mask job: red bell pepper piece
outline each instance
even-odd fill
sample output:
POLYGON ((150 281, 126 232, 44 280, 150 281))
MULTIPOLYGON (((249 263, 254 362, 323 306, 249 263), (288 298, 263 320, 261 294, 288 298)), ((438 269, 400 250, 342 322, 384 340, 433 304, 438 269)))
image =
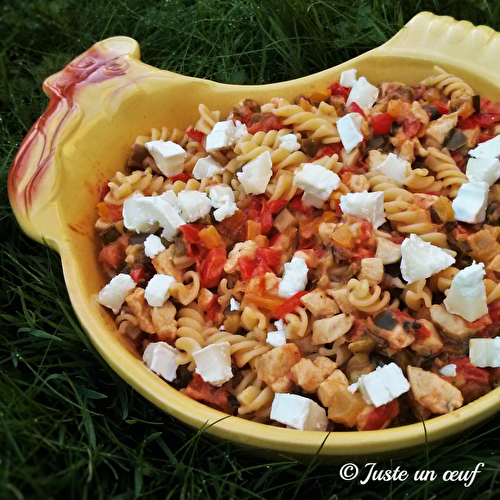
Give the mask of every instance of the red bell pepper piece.
POLYGON ((447 104, 441 101, 437 100, 431 103, 439 112, 441 115, 450 113, 449 112, 449 109, 447 104))
POLYGON ((186 130, 186 135, 191 139, 196 142, 200 142, 201 143, 206 134, 193 128, 186 130))
POLYGON ((350 92, 350 90, 349 89, 343 86, 338 82, 336 82, 331 85, 327 88, 331 91, 331 96, 334 97, 343 97, 346 101, 348 97, 350 92))
POLYGON ((389 134, 391 131, 392 124, 396 119, 387 113, 382 113, 371 116, 371 121, 373 129, 373 135, 380 135, 389 134))
POLYGON ((224 266, 227 260, 226 253, 224 249, 216 247, 211 249, 204 260, 199 266, 200 280, 201 287, 209 288, 216 287, 220 282, 224 270, 224 266))
POLYGON ((271 247, 257 247, 256 251, 256 255, 263 259, 266 264, 271 268, 275 268, 281 264, 282 260, 282 253, 278 249, 271 247))
POLYGON ((357 113, 361 115, 365 118, 366 118, 366 116, 364 110, 355 102, 351 102, 353 103, 350 103, 346 110, 349 113, 357 113))
POLYGON ((380 429, 389 421, 396 417, 399 412, 399 404, 397 398, 384 405, 378 407, 373 410, 369 415, 366 424, 362 430, 376 430, 380 429))
POLYGON ((466 380, 473 380, 485 384, 489 384, 489 373, 487 369, 475 366, 470 363, 470 358, 466 357, 452 358, 449 362, 456 365, 457 369, 457 375, 459 374, 463 376, 466 380))
POLYGON ((296 308, 302 306, 303 304, 301 300, 302 296, 306 295, 309 291, 299 291, 280 305, 273 313, 273 317, 280 319, 284 318, 285 315, 294 312, 296 308))
POLYGON ((277 200, 271 200, 266 202, 266 204, 267 208, 271 214, 275 214, 277 213, 289 203, 288 200, 285 200, 279 199, 277 200))

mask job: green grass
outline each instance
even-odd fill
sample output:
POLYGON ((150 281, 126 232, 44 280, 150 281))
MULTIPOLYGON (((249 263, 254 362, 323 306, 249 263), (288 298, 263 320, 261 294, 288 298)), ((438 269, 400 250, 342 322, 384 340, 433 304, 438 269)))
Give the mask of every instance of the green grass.
POLYGON ((435 481, 371 481, 362 485, 363 473, 352 483, 340 478, 340 467, 305 466, 286 459, 276 462, 250 456, 226 443, 214 443, 156 409, 124 383, 101 360, 79 326, 68 299, 58 255, 21 234, 8 203, 6 184, 8 169, 24 136, 48 104, 40 84, 98 40, 115 35, 128 35, 139 41, 144 62, 180 73, 230 83, 270 83, 295 78, 334 66, 385 42, 419 11, 428 10, 500 29, 500 3, 491 0, 435 1, 406 0, 402 1, 250 0, 166 0, 162 1, 126 0, 107 2, 100 0, 3 0, 0 12, 0 213, 1 232, 0 279, 0 499, 228 499, 361 498, 428 499, 493 498, 500 493, 500 417, 434 451, 409 459, 378 464, 380 468, 393 469, 399 465, 410 473, 432 469, 438 476, 435 481), (460 483, 442 480, 447 470, 468 471, 482 461, 486 465, 469 488, 460 483))

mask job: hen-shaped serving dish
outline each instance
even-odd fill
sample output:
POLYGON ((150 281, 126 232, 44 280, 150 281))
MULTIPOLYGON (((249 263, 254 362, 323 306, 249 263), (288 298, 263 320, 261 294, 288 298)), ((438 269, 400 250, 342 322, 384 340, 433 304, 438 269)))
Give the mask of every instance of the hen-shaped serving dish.
POLYGON ((135 138, 155 127, 186 128, 197 121, 199 103, 221 111, 221 116, 227 116, 235 103, 249 97, 262 103, 279 96, 291 101, 297 95, 323 89, 338 79, 342 71, 355 68, 373 84, 383 81, 419 82, 432 73, 433 67, 437 65, 462 78, 479 94, 493 100, 500 100, 500 34, 489 28, 421 12, 385 44, 350 61, 313 75, 282 83, 258 86, 228 85, 182 76, 141 63, 138 42, 128 37, 115 37, 99 42, 44 82, 43 88, 50 100, 47 108, 24 140, 10 170, 8 187, 11 204, 21 228, 32 238, 55 249, 60 253, 70 299, 81 324, 99 352, 113 370, 154 405, 195 429, 203 428, 212 437, 230 441, 253 452, 273 458, 287 456, 306 461, 317 455, 327 463, 338 463, 348 458, 363 461, 370 459, 397 458, 434 446, 493 416, 500 408, 500 388, 451 413, 417 424, 375 431, 325 433, 273 427, 226 415, 188 398, 172 388, 146 367, 134 349, 121 339, 111 315, 98 304, 97 295, 106 282, 97 259, 99 244, 93 229, 102 185, 124 166, 135 138))

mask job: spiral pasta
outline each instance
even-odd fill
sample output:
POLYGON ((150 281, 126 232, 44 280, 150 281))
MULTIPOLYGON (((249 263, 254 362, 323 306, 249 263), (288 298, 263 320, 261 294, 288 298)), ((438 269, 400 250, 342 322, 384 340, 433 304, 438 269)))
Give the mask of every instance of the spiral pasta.
POLYGON ((429 155, 425 158, 425 163, 428 168, 436 174, 435 176, 437 180, 442 182, 442 191, 450 197, 454 199, 461 185, 468 182, 467 176, 458 167, 455 162, 446 149, 439 150, 435 147, 429 147, 428 150, 429 155))
MULTIPOLYGON (((409 86, 400 82, 381 82, 377 87, 357 79, 375 102, 338 82, 291 101, 276 96, 263 104, 248 98, 234 105, 228 117, 200 103, 198 120, 185 130, 163 126, 138 134, 125 165, 110 180, 97 206, 98 214, 95 227, 103 243, 98 259, 110 281, 97 297, 112 312, 118 333, 133 344, 148 366, 150 347, 164 346, 177 369, 170 384, 188 396, 227 413, 259 423, 288 426, 290 422, 272 419, 271 410, 281 392, 312 400, 325 415, 327 430, 365 429, 375 406, 358 387, 360 378, 387 364, 396 364, 405 376, 413 366, 439 379, 442 367, 459 359, 456 367, 467 366, 469 354, 465 339, 475 336, 489 338, 500 332, 500 233, 497 209, 500 191, 493 187, 471 223, 456 210, 462 187, 471 181, 465 173, 470 149, 494 136, 499 128, 483 125, 472 88, 460 78, 436 66, 434 74, 409 86), (456 291, 459 272, 477 266, 484 272, 475 285, 481 293, 482 315, 469 319, 449 304, 456 291), (152 141, 170 141, 183 149, 175 175, 162 173, 146 145, 152 141), (356 133, 345 136, 339 120, 351 114, 356 133), (218 131, 217 147, 206 146, 218 131), (116 277, 127 287, 112 289, 116 277), (417 258, 405 249, 413 243, 417 258), (355 134, 359 142, 345 147, 355 134), (335 417, 349 413, 349 420, 335 417)), ((392 411, 383 426, 415 421, 415 414, 436 415, 419 396, 416 384, 411 397, 397 397, 381 405, 392 411)), ((466 370, 446 387, 458 400, 470 397, 466 370)), ((487 391, 499 383, 496 371, 485 372, 482 380, 492 377, 480 390, 487 391)), ((500 108, 500 104, 480 99, 480 113, 500 108)))
POLYGON ((434 66, 434 70, 438 74, 430 76, 422 81, 421 83, 428 87, 435 87, 442 91, 446 97, 453 99, 457 98, 472 97, 474 92, 470 85, 469 85, 460 78, 447 72, 438 66, 434 66))
POLYGON ((405 303, 410 309, 414 311, 418 311, 424 307, 430 307, 432 303, 432 294, 430 290, 426 285, 426 280, 422 279, 415 282, 405 287, 402 293, 402 298, 405 303))

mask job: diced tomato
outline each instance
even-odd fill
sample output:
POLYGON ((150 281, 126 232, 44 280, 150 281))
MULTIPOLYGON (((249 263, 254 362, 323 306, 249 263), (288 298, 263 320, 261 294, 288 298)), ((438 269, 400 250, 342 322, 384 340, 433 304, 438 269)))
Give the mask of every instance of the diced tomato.
POLYGON ((144 262, 137 262, 132 265, 129 273, 133 280, 141 287, 145 287, 154 274, 156 274, 156 271, 152 263, 144 262))
POLYGON ((271 247, 257 247, 256 251, 256 255, 263 259, 263 260, 270 268, 274 269, 278 267, 282 262, 282 253, 279 249, 271 247))
POLYGON ((383 428, 388 425, 388 423, 398 415, 399 411, 399 403, 397 399, 395 399, 384 405, 378 407, 373 410, 369 415, 363 430, 378 430, 383 428))
POLYGON ((193 223, 189 223, 184 225, 180 226, 179 231, 183 234, 183 238, 186 245, 189 257, 196 259, 200 258, 201 253, 202 255, 203 248, 201 243, 200 232, 205 227, 201 225, 193 223))
POLYGON ((425 326, 422 322, 417 321, 415 324, 414 331, 418 340, 423 340, 423 339, 431 337, 432 333, 430 329, 425 326))
POLYGON ((256 262, 254 258, 247 256, 242 256, 238 258, 238 265, 242 279, 246 281, 252 278, 253 273, 256 267, 256 262))
POLYGON ((122 205, 118 205, 105 202, 100 202, 97 206, 99 216, 105 220, 105 221, 110 223, 114 223, 123 219, 122 209, 122 205))
POLYGON ((191 128, 186 131, 186 135, 191 139, 196 142, 197 142, 201 143, 206 134, 193 128, 191 128))
POLYGON ((271 200, 267 201, 267 207, 269 211, 272 215, 277 213, 289 203, 288 200, 285 200, 279 199, 277 200, 271 200))
POLYGON ((491 322, 496 322, 500 321, 500 308, 499 306, 491 305, 492 304, 488 305, 488 310, 490 318, 493 321, 491 322))
POLYGON ((348 259, 350 263, 355 263, 360 264, 363 259, 368 258, 372 258, 376 255, 374 251, 367 248, 359 247, 359 248, 353 251, 353 256, 349 259, 348 259))
POLYGON ((500 122, 500 114, 498 113, 492 113, 482 112, 473 116, 474 120, 479 127, 487 128, 491 126, 491 125, 495 123, 500 122))
POLYGON ((481 112, 492 113, 500 113, 500 102, 496 101, 492 101, 482 98, 481 97, 480 104, 480 110, 481 112))
POLYGON ((343 146, 342 142, 337 142, 320 147, 316 155, 311 161, 314 161, 319 159, 325 156, 331 157, 335 154, 339 155, 343 148, 343 146))
POLYGON ((231 216, 226 218, 216 225, 216 228, 220 234, 231 238, 233 241, 238 242, 245 241, 247 233, 246 228, 246 222, 249 216, 242 210, 238 210, 231 216))
POLYGON ((489 383, 489 373, 487 369, 474 366, 470 362, 470 358, 466 357, 459 357, 450 359, 450 363, 455 364, 457 368, 457 375, 459 374, 463 376, 466 380, 473 380, 480 383, 487 384, 489 383))
POLYGON ((138 283, 143 279, 144 279, 144 269, 141 267, 135 267, 137 268, 132 268, 130 271, 130 275, 135 282, 138 283))
POLYGON ((490 314, 485 314, 476 320, 472 322, 468 322, 468 326, 472 329, 477 331, 478 330, 482 330, 486 327, 490 325, 491 325, 492 321, 489 315, 490 314))
POLYGON ((99 262, 110 269, 117 270, 122 264, 126 257, 126 249, 128 245, 129 237, 127 233, 125 233, 116 240, 109 244, 103 247, 100 252, 98 258, 99 262))
POLYGON ((195 373, 194 372, 192 381, 189 383, 185 389, 184 394, 193 399, 203 402, 224 412, 232 414, 235 408, 229 403, 229 394, 226 388, 223 386, 219 388, 214 386, 209 383, 204 381, 199 374, 195 373))
POLYGON ((266 235, 269 233, 273 226, 273 218, 271 213, 267 211, 266 211, 261 214, 260 220, 261 226, 261 234, 266 235))
POLYGON ((457 128, 463 130, 471 130, 477 128, 478 126, 473 116, 467 118, 459 117, 458 120, 457 124, 457 128))
POLYGON ((450 113, 449 112, 449 109, 447 104, 441 101, 437 100, 431 103, 431 105, 435 106, 441 115, 450 113))
POLYGON ((351 102, 346 108, 346 111, 349 113, 357 113, 361 115, 366 118, 364 110, 355 102, 351 102))
POLYGON ((281 304, 279 308, 274 311, 273 316, 278 319, 282 319, 286 314, 293 313, 297 307, 299 307, 303 305, 301 298, 309 292, 307 291, 299 291, 291 297, 287 299, 281 304))
POLYGON ((224 271, 224 266, 227 260, 226 251, 221 248, 212 248, 206 256, 199 266, 200 278, 201 287, 210 288, 218 286, 224 271))
POLYGON ((222 307, 218 301, 219 295, 215 293, 210 301, 205 307, 207 314, 211 321, 218 322, 221 320, 222 307))
POLYGON ((340 83, 336 82, 331 85, 327 88, 331 91, 331 96, 334 97, 343 97, 346 101, 348 97, 351 90, 343 86, 340 83))
POLYGON ((240 273, 243 280, 248 280, 252 278, 264 276, 267 272, 271 272, 271 270, 264 260, 261 257, 257 256, 253 258, 247 256, 243 256, 238 258, 238 264, 240 269, 240 273))
POLYGON ((403 125, 402 127, 405 134, 408 138, 412 138, 416 136, 418 134, 421 124, 420 120, 411 115, 403 122, 403 125))
POLYGON ((290 203, 291 208, 295 211, 298 212, 302 213, 306 215, 312 215, 314 208, 315 207, 305 205, 302 200, 302 196, 303 195, 299 194, 293 197, 290 203))
POLYGON ((250 134, 254 134, 260 131, 267 132, 271 130, 280 130, 286 127, 283 123, 283 119, 274 115, 273 113, 265 113, 260 116, 260 121, 253 123, 249 128, 248 126, 248 131, 250 134))
POLYGON ((373 129, 373 135, 382 135, 387 134, 391 132, 392 124, 396 119, 387 113, 382 113, 371 116, 371 121, 373 129))
POLYGON ((174 176, 168 178, 173 182, 173 183, 179 181, 186 183, 191 179, 193 178, 191 174, 187 173, 181 173, 174 176))
POLYGON ((195 244, 200 242, 200 231, 205 228, 201 224, 189 223, 188 224, 181 225, 179 229, 183 235, 186 242, 191 244, 195 244))
POLYGON ((273 220, 272 213, 269 208, 267 200, 262 196, 253 196, 249 198, 249 202, 248 219, 257 222, 261 223, 261 234, 267 235, 271 229, 273 225, 273 220))

